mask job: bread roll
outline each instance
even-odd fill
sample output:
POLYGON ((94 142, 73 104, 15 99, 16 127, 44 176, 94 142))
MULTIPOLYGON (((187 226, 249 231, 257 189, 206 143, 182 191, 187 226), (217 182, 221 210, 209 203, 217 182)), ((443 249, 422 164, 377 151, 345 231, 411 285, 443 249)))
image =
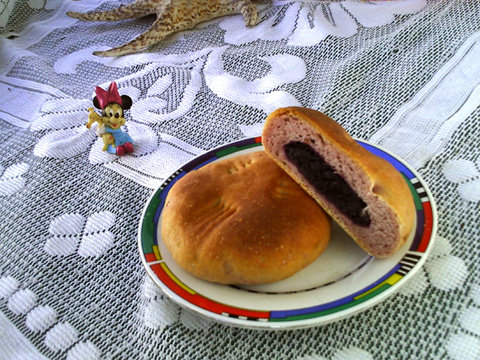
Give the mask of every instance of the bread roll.
POLYGON ((175 183, 168 194, 161 218, 161 233, 162 239, 175 261, 184 269, 202 279, 225 284, 258 284, 274 282, 289 277, 314 261, 327 246, 330 235, 330 220, 318 204, 261 150, 215 162, 187 174, 175 183))
POLYGON ((278 109, 268 116, 263 129, 262 142, 268 155, 313 197, 338 224, 367 252, 376 257, 381 258, 389 256, 405 243, 414 225, 415 211, 413 199, 408 186, 401 174, 387 161, 369 152, 351 138, 341 126, 325 115, 315 110, 296 107, 278 109))

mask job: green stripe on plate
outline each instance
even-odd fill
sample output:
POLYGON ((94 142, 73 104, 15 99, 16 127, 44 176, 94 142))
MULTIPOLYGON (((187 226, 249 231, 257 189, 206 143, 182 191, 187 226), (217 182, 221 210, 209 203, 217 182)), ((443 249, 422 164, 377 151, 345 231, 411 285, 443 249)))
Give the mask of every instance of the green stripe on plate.
POLYGON ((153 253, 154 237, 154 233, 156 230, 156 225, 154 222, 154 217, 157 209, 161 202, 159 196, 162 190, 159 190, 152 199, 145 213, 142 225, 141 237, 142 247, 144 253, 153 253))
POLYGON ((404 178, 409 187, 413 197, 415 205, 416 210, 419 211, 423 210, 423 208, 422 203, 418 194, 416 190, 408 178, 402 173, 402 175, 404 178))
POLYGON ((236 152, 250 148, 260 146, 263 144, 259 143, 255 143, 253 144, 247 145, 240 147, 233 146, 223 150, 216 152, 216 156, 219 158, 236 152))

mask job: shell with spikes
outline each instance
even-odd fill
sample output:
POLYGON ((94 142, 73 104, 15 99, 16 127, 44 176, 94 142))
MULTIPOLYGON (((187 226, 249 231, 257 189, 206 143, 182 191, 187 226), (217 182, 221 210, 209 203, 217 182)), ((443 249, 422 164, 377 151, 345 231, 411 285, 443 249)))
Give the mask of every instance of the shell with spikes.
POLYGON ((266 2, 254 0, 137 0, 132 3, 112 10, 83 13, 73 12, 67 12, 68 16, 81 20, 92 21, 114 21, 137 18, 156 13, 157 19, 148 30, 128 43, 107 51, 97 51, 92 54, 99 56, 119 56, 140 51, 159 42, 173 33, 193 28, 198 24, 218 17, 241 13, 244 18, 246 26, 254 26, 257 21, 257 9, 254 2, 266 2))

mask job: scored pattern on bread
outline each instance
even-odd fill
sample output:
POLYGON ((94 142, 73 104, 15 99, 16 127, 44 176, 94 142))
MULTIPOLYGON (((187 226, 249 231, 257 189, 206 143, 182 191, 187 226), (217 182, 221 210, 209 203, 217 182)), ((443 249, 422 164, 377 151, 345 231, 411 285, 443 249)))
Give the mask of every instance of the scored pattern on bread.
POLYGON ((202 279, 225 284, 264 284, 287 278, 313 262, 326 248, 330 235, 330 223, 326 214, 314 200, 261 150, 210 163, 183 176, 171 188, 166 199, 162 214, 161 231, 162 239, 175 261, 184 269, 202 279))
POLYGON ((192 225, 199 227, 198 236, 205 237, 224 222, 231 216, 236 213, 237 209, 225 203, 224 199, 219 198, 211 202, 206 204, 196 209, 192 217, 192 225))
POLYGON ((268 155, 310 194, 355 241, 368 253, 379 258, 391 255, 404 243, 409 235, 414 223, 415 209, 411 193, 401 174, 388 162, 370 153, 352 139, 340 125, 320 112, 308 109, 291 107, 276 110, 267 118, 262 135, 263 144, 268 155), (297 142, 312 150, 320 160, 324 160, 335 174, 349 186, 365 206, 359 210, 357 204, 355 214, 349 214, 347 207, 354 202, 352 195, 347 203, 343 200, 339 202, 332 201, 332 194, 327 191, 338 191, 338 187, 327 185, 315 187, 312 183, 313 170, 294 161, 295 156, 289 156, 288 151, 297 142))

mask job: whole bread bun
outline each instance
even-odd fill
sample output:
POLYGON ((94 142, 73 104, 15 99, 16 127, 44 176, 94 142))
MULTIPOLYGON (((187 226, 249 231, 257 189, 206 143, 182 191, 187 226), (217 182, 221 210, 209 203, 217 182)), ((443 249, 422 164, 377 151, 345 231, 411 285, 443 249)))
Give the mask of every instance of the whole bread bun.
POLYGON ((387 161, 369 152, 360 145, 336 122, 318 111, 296 107, 280 108, 269 115, 264 125, 262 140, 266 153, 315 199, 336 222, 367 252, 376 257, 381 258, 389 256, 405 243, 414 225, 415 209, 412 195, 406 182, 400 173, 387 161))
POLYGON ((161 219, 161 233, 162 239, 175 261, 185 270, 202 279, 223 284, 258 284, 274 282, 291 276, 315 260, 326 249, 330 236, 330 219, 315 201, 262 151, 258 151, 211 163, 182 177, 172 187, 167 196, 161 219))

